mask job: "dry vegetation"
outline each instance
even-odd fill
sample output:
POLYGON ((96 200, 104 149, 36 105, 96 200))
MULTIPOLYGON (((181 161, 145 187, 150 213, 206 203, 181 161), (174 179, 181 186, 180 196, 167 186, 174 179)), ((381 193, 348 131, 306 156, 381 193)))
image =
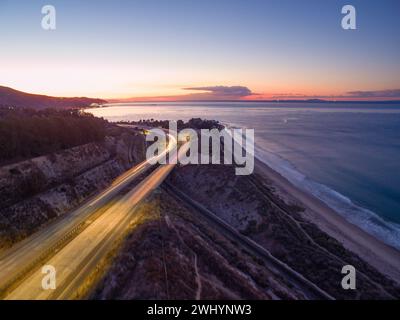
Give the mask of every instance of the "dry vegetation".
POLYGON ((137 209, 136 214, 145 214, 152 217, 148 221, 132 231, 116 260, 96 289, 91 298, 98 299, 273 299, 294 299, 300 298, 304 296, 295 290, 282 279, 278 278, 267 269, 260 260, 244 252, 235 244, 221 236, 194 213, 189 211, 162 190, 137 209))
POLYGON ((366 263, 359 257, 346 249, 337 241, 323 232, 315 225, 302 216, 302 209, 297 206, 288 205, 273 192, 272 187, 255 175, 251 176, 235 176, 233 166, 187 166, 177 169, 170 179, 170 181, 191 197, 199 202, 246 235, 252 238, 269 250, 274 255, 336 298, 343 299, 390 299, 400 297, 400 290, 399 286, 366 263), (342 290, 341 283, 342 278, 341 269, 345 264, 354 265, 358 271, 357 290, 353 291, 342 290))

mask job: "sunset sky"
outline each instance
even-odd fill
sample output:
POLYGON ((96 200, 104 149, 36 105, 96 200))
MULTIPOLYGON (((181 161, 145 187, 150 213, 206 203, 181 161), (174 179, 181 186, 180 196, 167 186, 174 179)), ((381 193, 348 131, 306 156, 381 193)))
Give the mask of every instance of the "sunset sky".
POLYGON ((0 0, 0 85, 28 92, 61 96, 88 96, 109 99, 123 98, 194 99, 288 99, 292 98, 361 99, 400 99, 400 1, 328 1, 312 0, 300 1, 278 0, 274 1, 240 0, 195 0, 72 1, 0 0), (45 32, 41 27, 41 7, 46 4, 54 5, 57 11, 57 30, 45 32), (341 7, 346 4, 353 4, 357 10, 357 30, 342 30, 341 25, 341 7))

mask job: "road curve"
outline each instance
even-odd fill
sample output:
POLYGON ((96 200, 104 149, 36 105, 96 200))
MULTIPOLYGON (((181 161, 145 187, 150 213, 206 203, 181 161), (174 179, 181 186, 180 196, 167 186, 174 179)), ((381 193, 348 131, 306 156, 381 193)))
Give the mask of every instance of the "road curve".
MULTIPOLYGON (((124 232, 129 226, 135 223, 141 218, 132 213, 136 205, 150 194, 155 189, 159 186, 173 169, 176 164, 167 164, 159 167, 133 189, 114 204, 103 213, 94 221, 87 221, 88 226, 63 248, 57 252, 50 258, 44 261, 36 267, 34 272, 6 294, 5 299, 18 300, 35 299, 33 300, 56 299, 72 299, 76 297, 77 290, 84 284, 85 280, 113 247, 114 243, 124 232), (54 267, 56 271, 56 290, 46 290, 42 288, 42 280, 44 276, 41 271, 42 266, 49 265, 54 267)), ((180 157, 187 151, 189 143, 186 143, 175 157, 180 157)))
POLYGON ((87 201, 79 208, 19 243, 0 255, 0 297, 2 297, 20 281, 36 266, 59 250, 87 227, 87 221, 96 219, 102 214, 106 207, 119 193, 123 189, 136 179, 140 175, 144 173, 152 167, 151 161, 162 157, 167 153, 175 149, 177 142, 173 135, 169 135, 170 141, 167 148, 156 157, 142 162, 126 172, 114 181, 112 185, 95 197, 87 201))

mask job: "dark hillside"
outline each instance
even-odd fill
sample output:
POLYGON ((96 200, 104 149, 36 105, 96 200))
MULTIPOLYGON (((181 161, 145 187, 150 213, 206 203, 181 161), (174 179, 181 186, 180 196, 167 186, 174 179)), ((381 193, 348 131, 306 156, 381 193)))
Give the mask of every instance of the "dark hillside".
POLYGON ((92 142, 97 142, 103 140, 106 134, 106 130, 107 122, 104 120, 79 111, 80 110, 66 111, 49 110, 38 111, 30 109, 16 109, 0 108, 0 164, 39 156, 92 142))

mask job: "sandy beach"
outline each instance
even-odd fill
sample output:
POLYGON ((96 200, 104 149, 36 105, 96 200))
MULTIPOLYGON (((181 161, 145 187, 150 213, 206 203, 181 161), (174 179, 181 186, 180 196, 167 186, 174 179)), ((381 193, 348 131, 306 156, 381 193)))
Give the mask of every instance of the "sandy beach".
POLYGON ((259 174, 276 188, 276 193, 283 199, 290 203, 294 203, 301 206, 305 209, 304 216, 317 225, 322 230, 342 243, 344 247, 356 254, 385 275, 400 283, 400 251, 384 243, 366 232, 357 226, 349 222, 342 216, 317 198, 293 185, 284 177, 256 158, 255 172, 259 174))

